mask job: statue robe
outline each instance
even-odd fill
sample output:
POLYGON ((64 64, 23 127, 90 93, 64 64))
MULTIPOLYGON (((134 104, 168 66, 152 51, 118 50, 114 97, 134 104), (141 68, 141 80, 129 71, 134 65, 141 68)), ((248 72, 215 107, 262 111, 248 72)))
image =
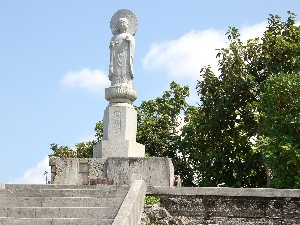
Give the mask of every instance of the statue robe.
POLYGON ((111 39, 110 50, 110 73, 109 77, 111 81, 111 86, 127 86, 132 87, 133 71, 133 58, 135 47, 135 42, 134 37, 127 33, 121 33, 116 35, 111 39), (125 39, 129 39, 129 41, 125 39))

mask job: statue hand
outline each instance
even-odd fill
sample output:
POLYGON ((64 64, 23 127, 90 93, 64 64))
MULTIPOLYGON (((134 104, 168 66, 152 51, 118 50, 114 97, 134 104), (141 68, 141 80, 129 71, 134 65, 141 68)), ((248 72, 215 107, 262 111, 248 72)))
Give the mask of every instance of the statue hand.
POLYGON ((134 77, 134 75, 132 66, 130 64, 130 73, 132 80, 134 77))
POLYGON ((110 41, 110 47, 109 45, 110 49, 112 47, 114 47, 114 42, 112 41, 110 41))
POLYGON ((111 64, 109 67, 109 75, 108 76, 110 81, 111 81, 113 73, 113 67, 111 64))
POLYGON ((126 36, 125 39, 127 42, 130 42, 131 40, 129 36, 126 36))

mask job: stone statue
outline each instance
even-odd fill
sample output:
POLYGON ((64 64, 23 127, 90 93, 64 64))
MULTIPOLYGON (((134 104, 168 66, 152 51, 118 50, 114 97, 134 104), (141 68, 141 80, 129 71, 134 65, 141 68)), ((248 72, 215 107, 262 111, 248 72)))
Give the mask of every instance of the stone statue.
POLYGON ((125 9, 121 9, 116 12, 111 19, 110 26, 113 36, 111 39, 109 47, 110 51, 110 60, 108 76, 111 82, 111 86, 105 89, 105 97, 109 102, 109 103, 104 112, 103 123, 103 136, 102 140, 93 146, 93 157, 97 158, 120 157, 145 157, 145 146, 136 142, 137 124, 137 113, 132 103, 137 97, 137 93, 131 84, 134 76, 133 67, 133 63, 135 47, 135 42, 134 35, 137 29, 137 19, 135 15, 132 11, 125 9))
POLYGON ((130 103, 136 99, 136 91, 132 87, 132 79, 134 78, 133 63, 135 48, 135 42, 134 35, 137 29, 137 19, 133 12, 127 9, 123 9, 116 12, 112 18, 110 24, 113 36, 110 42, 110 53, 109 78, 111 82, 111 87, 106 90, 106 99, 111 102, 123 102, 130 103))
POLYGON ((110 59, 109 74, 109 78, 111 81, 111 86, 120 85, 132 86, 132 80, 134 76, 133 71, 133 63, 135 43, 134 37, 127 32, 128 26, 128 20, 125 18, 120 18, 118 21, 118 33, 112 37, 110 44, 110 59))

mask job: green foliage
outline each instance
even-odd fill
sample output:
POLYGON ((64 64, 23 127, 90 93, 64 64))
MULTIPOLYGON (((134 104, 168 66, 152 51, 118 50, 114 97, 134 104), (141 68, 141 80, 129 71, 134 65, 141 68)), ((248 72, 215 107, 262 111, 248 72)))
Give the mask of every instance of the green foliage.
POLYGON ((276 15, 271 15, 267 22, 269 23, 268 30, 264 33, 264 37, 262 39, 263 43, 261 48, 262 50, 262 56, 256 60, 260 67, 264 69, 263 73, 265 74, 265 77, 270 76, 276 74, 284 73, 288 74, 297 73, 300 69, 300 28, 295 23, 295 13, 288 12, 289 17, 288 17, 287 21, 281 21, 280 17, 276 15))
POLYGON ((153 225, 155 224, 149 221, 148 222, 147 220, 146 225, 153 225))
POLYGON ((50 149, 54 152, 48 156, 51 157, 70 158, 91 158, 93 153, 93 146, 95 143, 95 141, 89 141, 87 142, 82 142, 75 144, 75 149, 71 149, 70 147, 66 146, 57 146, 59 145, 52 143, 50 149))
MULTIPOLYGON (((259 154, 252 151, 250 139, 255 135, 257 126, 254 114, 255 110, 253 102, 255 103, 256 87, 251 76, 244 70, 240 69, 246 66, 242 58, 247 51, 247 47, 243 46, 240 41, 234 39, 230 45, 229 49, 222 49, 222 60, 220 60, 219 65, 222 72, 219 78, 213 75, 209 67, 202 70, 202 74, 203 80, 198 82, 197 88, 202 104, 200 107, 197 120, 199 124, 196 133, 200 133, 199 140, 202 146, 197 146, 199 152, 201 150, 200 161, 197 170, 203 171, 200 175, 200 186, 214 186, 225 183, 226 186, 237 187, 258 187, 263 186, 264 171, 262 167, 262 160, 259 154)), ((232 30, 231 38, 237 38, 236 30, 232 30)))
POLYGON ((76 158, 76 152, 67 146, 58 146, 57 144, 53 143, 49 145, 51 146, 50 148, 53 152, 53 154, 50 154, 49 157, 53 157, 70 158, 76 158))
POLYGON ((268 167, 263 160, 265 152, 255 151, 251 139, 256 136, 260 136, 262 119, 259 104, 265 90, 264 85, 269 78, 282 72, 287 73, 298 73, 300 68, 299 60, 300 54, 300 28, 295 25, 295 15, 289 12, 289 16, 286 22, 281 21, 281 17, 270 15, 268 21, 269 25, 260 41, 258 38, 249 40, 244 44, 240 39, 240 35, 237 29, 230 27, 227 33, 229 44, 227 48, 220 49, 217 55, 219 59, 218 63, 220 76, 216 76, 208 66, 201 70, 202 80, 197 82, 197 88, 202 104, 198 109, 197 118, 193 120, 195 124, 192 131, 186 131, 188 136, 195 134, 199 139, 193 143, 188 141, 187 148, 193 148, 200 152, 196 169, 199 173, 197 177, 201 186, 215 186, 223 183, 227 186, 238 187, 266 187, 266 168, 268 167))
POLYGON ((261 126, 260 135, 256 144, 256 148, 260 151, 264 153, 266 162, 271 170, 272 176, 272 183, 275 188, 300 188, 300 76, 295 74, 288 75, 283 73, 279 75, 271 77, 264 86, 264 91, 261 95, 261 100, 259 105, 261 114, 261 126))
POLYGON ((145 205, 156 205, 160 206, 160 198, 153 196, 146 196, 145 199, 145 205))
POLYGON ((181 154, 179 148, 180 138, 181 140, 179 126, 182 122, 181 112, 185 111, 189 107, 185 99, 189 94, 189 90, 188 86, 181 87, 178 83, 172 82, 170 85, 170 90, 163 93, 162 97, 159 97, 154 100, 144 101, 142 103, 139 107, 135 107, 138 113, 138 121, 137 142, 145 145, 146 152, 149 156, 162 157, 167 157, 171 158, 175 166, 175 170, 178 175, 183 173, 183 166, 181 154))
POLYGON ((96 124, 94 129, 95 135, 97 142, 100 142, 102 140, 103 134, 103 123, 102 121, 98 121, 96 124))
POLYGON ((138 124, 137 141, 140 143, 145 144, 147 153, 151 156, 163 157, 166 156, 172 157, 176 157, 175 154, 177 147, 176 143, 177 143, 179 136, 178 137, 179 130, 177 129, 181 122, 180 117, 180 113, 187 108, 187 104, 185 99, 189 94, 189 88, 186 86, 182 87, 174 82, 170 83, 170 91, 165 91, 162 97, 159 97, 154 100, 144 101, 142 103, 139 107, 135 107, 138 113, 138 124))
POLYGON ((78 158, 92 158, 93 154, 93 145, 97 142, 95 141, 90 141, 86 142, 83 142, 75 144, 76 152, 77 153, 76 156, 78 158))

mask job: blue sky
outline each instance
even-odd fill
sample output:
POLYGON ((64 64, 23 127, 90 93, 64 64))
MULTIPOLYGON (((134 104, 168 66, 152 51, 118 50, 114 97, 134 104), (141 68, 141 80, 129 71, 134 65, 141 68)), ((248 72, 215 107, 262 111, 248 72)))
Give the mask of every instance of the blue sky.
POLYGON ((220 0, 188 0, 182 1, 172 0, 132 1, 60 0, 43 1, 35 0, 0 0, 0 120, 0 183, 43 183, 45 179, 44 171, 48 169, 47 155, 51 153, 50 143, 73 146, 77 142, 93 139, 93 130, 96 122, 102 119, 107 102, 104 98, 104 88, 110 86, 107 77, 109 58, 109 41, 112 36, 109 26, 110 19, 117 10, 124 8, 132 10, 138 17, 139 25, 136 35, 136 49, 134 65, 135 74, 134 87, 138 92, 138 98, 134 104, 138 105, 144 100, 153 99, 169 88, 169 83, 173 80, 183 85, 189 85, 192 93, 189 102, 194 105, 198 100, 194 90, 201 67, 210 64, 216 71, 215 49, 226 46, 225 32, 228 26, 234 26, 240 29, 244 40, 261 35, 266 25, 266 20, 270 13, 279 15, 285 19, 289 10, 300 16, 300 0, 266 0, 262 1, 220 0))

